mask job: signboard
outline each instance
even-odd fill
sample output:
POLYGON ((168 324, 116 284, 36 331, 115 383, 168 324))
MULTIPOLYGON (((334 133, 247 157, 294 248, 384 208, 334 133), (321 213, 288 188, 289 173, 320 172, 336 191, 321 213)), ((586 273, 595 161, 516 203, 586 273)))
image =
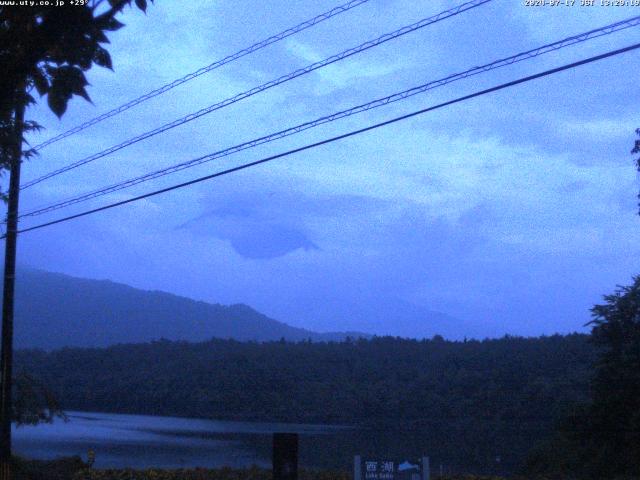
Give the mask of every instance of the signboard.
POLYGON ((429 480, 429 462, 428 457, 424 457, 418 460, 412 459, 406 459, 398 461, 397 459, 379 459, 363 458, 357 455, 354 460, 354 480, 429 480))
POLYGON ((396 463, 393 461, 386 461, 364 460, 364 480, 394 480, 394 474, 396 470, 396 463))

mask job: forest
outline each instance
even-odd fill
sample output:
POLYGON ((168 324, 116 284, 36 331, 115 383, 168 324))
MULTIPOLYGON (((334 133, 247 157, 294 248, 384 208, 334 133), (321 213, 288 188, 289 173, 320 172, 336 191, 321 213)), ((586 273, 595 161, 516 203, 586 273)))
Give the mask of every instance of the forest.
POLYGON ((72 410, 213 418, 217 419, 335 424, 357 427, 357 433, 347 436, 326 455, 335 461, 342 455, 348 463, 351 446, 378 452, 430 451, 435 457, 468 472, 510 473, 523 466, 532 447, 543 443, 552 433, 556 422, 589 397, 589 376, 598 351, 585 334, 532 338, 507 337, 489 340, 447 341, 438 336, 424 341, 385 337, 334 342, 245 342, 217 339, 199 343, 176 342, 164 340, 141 344, 125 344, 99 349, 66 348, 54 351, 24 350, 16 353, 17 369, 28 373, 52 391, 64 409, 72 410))
POLYGON ((587 342, 586 334, 536 338, 506 337, 494 340, 451 342, 438 337, 421 341, 387 337, 323 343, 301 342, 244 342, 216 339, 200 343, 175 342, 164 340, 141 344, 124 344, 102 349, 83 349, 67 348, 48 353, 35 350, 19 351, 16 357, 18 371, 27 371, 49 387, 65 409, 241 420, 362 424, 402 421, 418 422, 431 418, 465 418, 549 422, 565 411, 571 403, 584 400, 587 396, 589 371, 595 358, 595 348, 587 342))

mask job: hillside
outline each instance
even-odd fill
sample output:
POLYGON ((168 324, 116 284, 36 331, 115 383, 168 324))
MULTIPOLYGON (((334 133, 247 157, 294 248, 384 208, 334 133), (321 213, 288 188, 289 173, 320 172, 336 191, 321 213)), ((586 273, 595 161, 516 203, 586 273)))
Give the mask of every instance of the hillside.
POLYGON ((355 333, 319 333, 291 326, 268 317, 243 304, 227 306, 202 302, 158 291, 145 291, 109 281, 82 279, 55 273, 23 268, 18 271, 16 285, 15 348, 39 348, 47 350, 64 347, 103 347, 120 343, 146 342, 163 338, 172 340, 203 341, 214 337, 263 341, 285 339, 295 341, 310 338, 316 340, 340 340, 349 335, 358 337, 365 334, 355 333))

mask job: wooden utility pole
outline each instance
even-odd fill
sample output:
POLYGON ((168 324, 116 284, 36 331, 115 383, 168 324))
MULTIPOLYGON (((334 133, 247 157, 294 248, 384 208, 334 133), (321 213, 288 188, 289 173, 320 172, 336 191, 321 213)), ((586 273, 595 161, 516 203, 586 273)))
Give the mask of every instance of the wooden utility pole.
POLYGON ((7 210, 7 224, 5 246, 4 282, 3 289, 1 346, 0 361, 0 480, 11 480, 11 431, 12 409, 12 377, 13 355, 13 327, 15 276, 19 195, 20 189, 20 172, 22 157, 22 139, 24 126, 25 101, 23 88, 17 90, 14 119, 14 144, 11 152, 10 165, 10 175, 7 210))

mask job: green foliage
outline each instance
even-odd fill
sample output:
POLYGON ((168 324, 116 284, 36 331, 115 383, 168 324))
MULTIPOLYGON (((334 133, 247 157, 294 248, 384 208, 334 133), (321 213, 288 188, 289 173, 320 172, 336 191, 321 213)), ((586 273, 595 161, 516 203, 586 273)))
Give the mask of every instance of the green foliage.
MULTIPOLYGON (((6 118, 0 117, 0 178, 2 178, 8 170, 10 166, 10 158, 12 158, 13 150, 15 143, 17 129, 13 117, 6 118)), ((25 134, 34 131, 39 131, 42 127, 34 121, 25 121, 20 132, 22 144, 26 143, 25 134)), ((22 152, 23 158, 28 159, 34 156, 37 153, 32 149, 27 149, 22 152)), ((0 200, 7 202, 7 193, 0 189, 0 200)))
MULTIPOLYGON (((43 5, 39 2, 29 6, 0 6, 0 98, 0 169, 5 170, 9 168, 16 139, 24 133, 39 127, 35 122, 28 122, 24 125, 14 125, 16 109, 21 105, 25 107, 36 102, 31 93, 34 89, 41 97, 46 96, 50 108, 59 118, 65 113, 69 100, 75 95, 91 101, 86 89, 88 82, 84 74, 93 64, 112 69, 111 57, 103 45, 109 42, 106 33, 117 30, 124 25, 115 18, 126 6, 131 4, 131 0, 93 0, 77 5, 67 2, 63 6, 43 5)), ((135 5, 142 10, 146 10, 146 0, 136 0, 135 5)), ((27 151, 22 157, 33 155, 34 151, 27 151)), ((0 195, 3 199, 6 194, 0 191, 0 195)))
MULTIPOLYGON (((273 476, 271 470, 252 467, 248 469, 233 469, 229 468, 215 469, 190 469, 168 470, 159 469, 137 470, 124 469, 116 470, 84 470, 76 473, 72 480, 271 480, 273 476)), ((299 470, 298 476, 299 480, 350 480, 354 477, 350 472, 317 470, 299 470)), ((504 480, 499 477, 491 476, 458 475, 450 476, 436 477, 442 480, 504 480)))
MULTIPOLYGON (((67 470, 69 474, 65 479, 72 480, 272 480, 272 470, 254 466, 249 468, 241 469, 231 468, 207 469, 203 468, 181 469, 148 469, 144 470, 124 469, 113 469, 97 470, 86 468, 77 469, 82 464, 70 463, 68 458, 67 463, 76 468, 67 470)), ((313 470, 301 469, 298 473, 299 480, 350 480, 352 476, 350 472, 321 470, 313 470)))
MULTIPOLYGON (((253 467, 246 469, 234 469, 230 468, 212 469, 197 468, 193 469, 150 469, 144 470, 122 469, 95 470, 87 469, 76 473, 71 480, 272 480, 272 471, 253 467)), ((299 480, 348 480, 346 474, 326 475, 320 475, 307 472, 300 472, 299 480)))
POLYGON ((87 468, 87 464, 84 463, 79 456, 61 458, 54 460, 49 460, 45 461, 39 460, 29 460, 14 456, 13 458, 12 479, 17 480, 69 480, 77 473, 87 468))
MULTIPOLYGON (((0 7, 0 63, 3 74, 0 91, 3 118, 14 109, 16 101, 32 102, 34 98, 16 99, 15 95, 20 87, 34 88, 42 96, 48 95, 48 103, 53 112, 60 117, 65 113, 68 101, 75 95, 90 100, 86 88, 88 84, 84 74, 93 64, 112 69, 111 57, 103 45, 109 42, 106 33, 117 30, 124 25, 115 18, 131 0, 109 0, 108 5, 101 1, 86 2, 82 5, 73 5, 69 2, 62 6, 0 7)), ((136 0, 136 4, 142 11, 146 10, 146 1, 136 0)))
MULTIPOLYGON (((40 461, 15 459, 14 473, 16 480, 189 480, 271 480, 273 476, 271 470, 254 466, 242 469, 225 467, 221 468, 158 469, 151 468, 143 470, 127 469, 91 469, 78 457, 69 457, 50 461, 40 461)), ((298 480, 351 480, 353 477, 351 471, 306 469, 298 469, 298 480)), ((488 476, 464 475, 431 476, 439 480, 504 480, 504 477, 488 476)), ((517 477, 513 480, 534 480, 517 477)), ((536 480, 545 480, 543 477, 536 480)))
POLYGON ((32 376, 23 371, 13 379, 12 397, 12 420, 17 426, 28 425, 35 425, 39 423, 51 423, 56 418, 66 421, 67 417, 60 407, 56 398, 47 387, 32 376))
POLYGON ((374 424, 401 419, 418 421, 426 416, 445 418, 508 419, 526 421, 551 421, 573 401, 586 399, 586 377, 594 353, 583 334, 529 339, 509 337, 498 340, 451 342, 440 340, 411 340, 387 337, 338 343, 241 342, 217 339, 201 343, 161 341, 96 349, 67 348, 49 353, 38 351, 17 351, 15 362, 45 381, 68 409, 188 416, 243 420, 374 424))
POLYGON ((542 449, 531 457, 528 472, 552 471, 556 473, 571 473, 581 478, 606 479, 639 478, 640 466, 640 276, 634 278, 632 285, 618 288, 615 293, 604 297, 605 303, 592 308, 593 313, 591 340, 598 348, 599 353, 591 383, 591 400, 574 408, 560 424, 558 434, 542 449))
POLYGON ((18 426, 23 425, 34 425, 40 423, 51 423, 56 417, 63 420, 67 418, 63 411, 61 410, 57 400, 47 388, 31 376, 26 373, 22 372, 14 379, 13 388, 13 400, 12 404, 13 412, 13 420, 18 426))
POLYGON ((448 456, 443 462, 471 471, 496 473, 495 454, 503 456, 499 471, 514 469, 531 447, 551 433, 554 422, 576 403, 587 400, 588 376, 595 354, 585 334, 531 339, 509 337, 482 341, 450 342, 440 338, 422 341, 393 338, 378 338, 337 343, 287 342, 255 343, 216 339, 198 344, 166 341, 115 346, 104 349, 64 349, 51 352, 17 351, 15 362, 47 383, 67 410, 95 411, 242 420, 358 425, 358 432, 336 441, 336 449, 325 444, 317 446, 345 464, 355 445, 369 445, 375 451, 398 455, 430 453, 435 457, 448 456))
MULTIPOLYGON (((215 469, 201 468, 179 469, 156 469, 152 468, 143 470, 125 469, 91 469, 78 457, 71 457, 48 461, 40 461, 15 459, 14 475, 17 480, 186 480, 272 480, 272 470, 254 466, 242 469, 224 467, 215 469)), ((352 475, 351 471, 305 469, 298 469, 298 480, 352 480, 352 475)), ((439 480, 505 480, 501 477, 489 476, 465 475, 459 475, 433 476, 439 480)), ((534 480, 518 477, 514 480, 534 480)), ((540 477, 536 480, 546 480, 540 477)))
POLYGON ((594 343, 602 348, 602 352, 597 363, 594 379, 592 383, 592 403, 588 412, 589 420, 588 424, 592 458, 590 468, 592 475, 601 478, 610 478, 640 472, 640 276, 634 278, 632 285, 619 288, 614 294, 605 296, 605 304, 595 306, 592 310, 594 316, 592 335, 594 343))

